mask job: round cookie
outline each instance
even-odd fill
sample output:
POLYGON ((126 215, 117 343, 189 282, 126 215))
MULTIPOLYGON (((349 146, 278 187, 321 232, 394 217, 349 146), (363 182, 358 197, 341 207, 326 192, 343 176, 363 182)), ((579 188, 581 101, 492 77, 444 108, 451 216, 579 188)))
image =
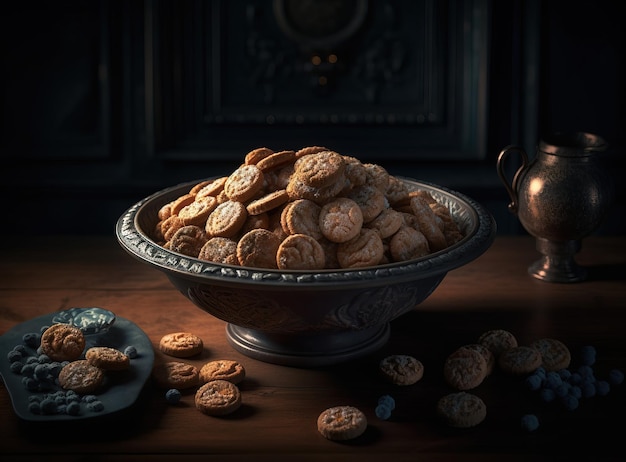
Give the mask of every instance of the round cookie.
POLYGON ((221 416, 229 414, 240 408, 242 401, 240 391, 236 385, 226 380, 211 380, 200 387, 197 391, 194 398, 196 408, 202 413, 213 416, 221 416))
POLYGON ((461 348, 468 348, 476 351, 480 353, 484 358, 487 364, 487 370, 486 374, 489 375, 493 372, 495 365, 495 357, 492 352, 488 348, 481 344, 474 343, 472 344, 463 345, 461 348))
POLYGON ((170 250, 192 257, 197 257, 201 249, 207 241, 205 230, 195 225, 186 225, 177 230, 170 240, 170 250))
POLYGON ((317 422, 317 426, 319 433, 329 440, 340 441, 348 440, 356 438, 362 435, 367 428, 368 423, 365 414, 357 408, 352 406, 336 406, 324 410, 318 417, 317 422))
POLYGON ((498 357, 498 364, 501 370, 512 375, 523 375, 533 373, 542 363, 542 356, 540 352, 534 348, 526 346, 517 346, 503 351, 498 357))
POLYGON ((245 207, 249 215, 256 216, 274 209, 286 203, 289 199, 288 194, 285 189, 281 189, 270 192, 258 199, 252 201, 245 207))
POLYGON ((341 155, 333 151, 322 151, 317 153, 306 155, 299 158, 294 165, 294 174, 306 185, 316 188, 321 188, 326 187, 334 183, 343 175, 345 168, 345 161, 341 155))
POLYGON ((447 357, 443 369, 445 379, 448 384, 458 390, 468 390, 479 386, 487 375, 487 363, 484 357, 476 350, 461 347, 456 350, 447 357))
POLYGON ((201 338, 193 333, 185 332, 176 332, 164 335, 160 340, 159 345, 160 351, 170 356, 181 358, 191 357, 202 352, 203 348, 203 342, 201 338))
POLYGON ((484 345, 493 353, 496 358, 505 350, 519 346, 516 337, 509 331, 502 329, 494 329, 485 332, 479 336, 477 343, 484 345))
POLYGON ((237 201, 228 200, 219 204, 208 217, 205 228, 207 237, 225 237, 229 238, 235 236, 244 224, 247 218, 247 211, 245 205, 237 201))
POLYGON ((319 216, 319 226, 322 234, 330 241, 339 243, 346 242, 355 237, 358 236, 363 224, 363 215, 360 206, 354 201, 348 198, 340 197, 322 206, 319 216))
POLYGON ((438 401, 436 410, 439 417, 449 426, 457 428, 468 428, 473 427, 481 423, 486 417, 486 405, 479 397, 473 394, 465 392, 447 394, 438 401))
POLYGON ((78 359, 82 354, 86 344, 84 335, 80 328, 67 324, 54 324, 48 328, 41 334, 40 350, 54 361, 72 361, 78 359))
POLYGON ((226 380, 234 384, 240 383, 245 377, 246 372, 244 366, 239 362, 235 360, 215 360, 207 363, 202 366, 199 371, 200 377, 200 381, 203 383, 213 380, 226 380))
POLYGON ((305 234, 309 235, 319 241, 323 236, 319 226, 319 216, 322 208, 314 202, 306 199, 297 199, 286 206, 281 213, 281 225, 284 231, 288 234, 305 234))
POLYGON ((182 362, 174 361, 169 361, 163 363, 155 364, 152 371, 152 376, 156 384, 160 387, 166 389, 176 388, 180 390, 194 387, 199 384, 199 370, 194 365, 182 362))
POLYGON ((424 369, 423 365, 420 361, 413 357, 408 355, 389 355, 379 362, 379 368, 384 377, 393 384, 402 386, 411 385, 417 382, 423 377, 424 369))
POLYGON ((389 250, 393 261, 407 261, 413 259, 422 257, 430 253, 429 246, 427 239, 419 230, 407 225, 401 225, 397 232, 390 237, 389 244, 389 250))
POLYGON ((263 172, 255 165, 243 165, 229 175, 224 185, 224 191, 227 197, 232 201, 245 202, 251 199, 263 188, 264 180, 263 172))
POLYGON ((91 364, 86 360, 77 360, 67 363, 60 371, 58 377, 59 385, 66 390, 72 390, 79 394, 87 394, 94 393, 102 384, 104 380, 104 374, 103 370, 91 364))
POLYGON ((547 371, 555 371, 568 368, 571 362, 571 353, 567 346, 559 340, 551 338, 542 338, 531 343, 530 347, 534 348, 540 352, 542 357, 542 367, 547 371))
POLYGON ((217 206, 217 199, 212 196, 205 196, 194 201, 182 208, 178 214, 184 225, 195 225, 200 227, 204 226, 209 215, 217 206))
POLYGON ((303 234, 294 234, 287 237, 280 243, 276 256, 276 260, 278 268, 284 270, 316 270, 325 268, 325 254, 324 250, 319 242, 310 236, 303 234))
POLYGON ((341 268, 350 268, 374 266, 380 263, 384 253, 384 248, 383 243, 378 232, 374 230, 366 228, 362 228, 356 237, 346 242, 338 243, 336 255, 341 268))
POLYGON ((198 256, 199 259, 210 261, 217 263, 233 265, 239 265, 239 262, 237 258, 237 242, 229 238, 221 237, 213 237, 206 242, 201 249, 198 256))
POLYGON ((271 231, 264 229, 253 229, 241 237, 237 245, 237 257, 238 261, 241 266, 273 269, 277 269, 277 253, 281 242, 279 237, 271 231))
POLYGON ((87 350, 85 354, 85 359, 92 365, 104 370, 111 371, 127 370, 130 366, 130 359, 126 354, 114 348, 101 346, 99 347, 92 347, 87 350))

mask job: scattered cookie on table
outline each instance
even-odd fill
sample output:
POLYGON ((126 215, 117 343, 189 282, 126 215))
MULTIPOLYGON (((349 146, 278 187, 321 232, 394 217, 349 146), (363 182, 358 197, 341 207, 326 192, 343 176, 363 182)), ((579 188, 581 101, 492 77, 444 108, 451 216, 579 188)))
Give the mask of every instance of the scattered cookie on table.
POLYGON ((423 363, 410 355, 401 355, 391 355, 386 357, 380 361, 379 366, 380 371, 387 380, 394 384, 403 386, 407 385, 411 385, 417 382, 423 377, 424 370, 423 363))
POLYGON ((493 353, 496 358, 505 350, 519 346, 516 337, 509 331, 502 329, 495 329, 487 331, 480 335, 477 343, 484 345, 493 353))
POLYGON ((159 345, 160 351, 170 356, 181 358, 195 356, 203 351, 203 342, 201 338, 193 333, 185 332, 177 332, 164 335, 160 340, 159 345))
POLYGON ((241 363, 235 360, 215 360, 207 363, 202 366, 199 371, 200 377, 200 381, 203 383, 213 380, 227 380, 234 384, 240 383, 245 377, 245 368, 241 363))
POLYGON ((166 389, 175 388, 180 390, 194 387, 199 384, 199 369, 193 365, 184 362, 172 361, 157 364, 153 367, 152 376, 158 386, 166 389))
POLYGON ((233 413, 241 407, 242 400, 240 391, 236 385, 226 380, 211 380, 200 387, 197 391, 194 398, 195 405, 198 410, 205 414, 213 416, 221 416, 233 413))
POLYGON ((542 367, 547 371, 556 371, 568 368, 571 361, 571 354, 568 347, 562 342, 556 339, 550 338, 542 338, 531 343, 530 347, 534 348, 540 352, 542 357, 542 367))
POLYGON ((526 346, 516 346, 518 347, 511 348, 501 353, 498 358, 498 364, 501 370, 512 375, 523 375, 533 373, 542 363, 542 357, 540 352, 534 348, 526 346))
POLYGON ((457 428, 468 428, 473 427, 481 423, 486 417, 487 409, 485 403, 476 395, 462 391, 457 393, 452 393, 442 397, 438 402, 436 408, 438 416, 449 426, 457 428))
POLYGON ((368 425, 366 415, 356 407, 343 405, 329 408, 323 411, 318 417, 317 422, 318 432, 328 439, 338 441, 354 439, 362 435, 365 431, 368 425))
POLYGON ((467 390, 472 389, 481 384, 487 375, 488 368, 487 363, 482 354, 473 349, 460 347, 448 356, 444 363, 443 371, 445 380, 449 385, 458 390, 467 390))

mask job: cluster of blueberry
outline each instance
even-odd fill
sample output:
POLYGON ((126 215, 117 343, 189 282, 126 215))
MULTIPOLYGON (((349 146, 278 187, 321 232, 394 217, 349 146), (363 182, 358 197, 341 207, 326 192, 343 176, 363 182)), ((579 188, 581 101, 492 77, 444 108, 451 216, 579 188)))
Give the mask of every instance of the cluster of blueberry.
POLYGON ((47 415, 64 414, 75 416, 81 414, 81 403, 85 405, 85 408, 92 412, 101 412, 104 408, 103 403, 94 395, 86 395, 82 396, 71 390, 59 390, 54 392, 41 395, 35 394, 29 396, 29 411, 34 414, 43 414, 47 415))
POLYGON ((375 409, 375 413, 378 418, 382 420, 386 420, 390 418, 392 412, 395 408, 395 402, 394 398, 389 395, 384 395, 379 398, 377 405, 375 409))
MULTIPOLYGON (((624 379, 624 374, 621 370, 615 369, 611 370, 606 380, 596 377, 593 367, 596 361, 596 349, 592 346, 586 346, 581 349, 578 368, 574 370, 564 369, 557 371, 546 371, 542 366, 525 379, 525 385, 530 391, 538 392, 544 403, 558 402, 567 410, 572 411, 578 408, 581 399, 607 395, 610 391, 612 385, 620 385, 624 379)), ((521 420, 521 428, 527 431, 535 431, 539 426, 539 418, 533 414, 525 414, 521 420)))

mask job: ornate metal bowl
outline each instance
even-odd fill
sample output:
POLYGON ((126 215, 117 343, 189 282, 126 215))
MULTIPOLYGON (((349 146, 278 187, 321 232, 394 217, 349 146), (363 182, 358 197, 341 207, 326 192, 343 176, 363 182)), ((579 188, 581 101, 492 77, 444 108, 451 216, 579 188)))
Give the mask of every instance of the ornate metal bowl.
POLYGON ((413 309, 434 291, 448 272, 475 259, 487 250, 495 238, 496 224, 489 212, 471 198, 443 187, 403 178, 409 188, 428 190, 437 201, 448 207, 465 236, 461 241, 443 250, 416 260, 351 270, 325 270, 316 272, 267 270, 217 264, 189 257, 163 248, 155 243, 150 236, 158 220, 157 211, 165 204, 185 193, 198 181, 177 185, 158 192, 134 204, 119 219, 116 226, 116 235, 121 246, 132 256, 165 273, 175 287, 196 306, 227 323, 226 336, 233 348, 250 357, 272 363, 301 367, 314 367, 342 362, 371 353, 384 345, 390 336, 390 321, 413 309))

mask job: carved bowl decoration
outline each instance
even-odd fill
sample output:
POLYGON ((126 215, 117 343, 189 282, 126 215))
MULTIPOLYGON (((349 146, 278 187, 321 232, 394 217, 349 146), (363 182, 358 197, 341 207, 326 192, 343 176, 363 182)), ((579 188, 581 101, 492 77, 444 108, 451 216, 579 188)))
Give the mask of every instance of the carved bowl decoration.
POLYGON ((157 212, 165 204, 180 196, 198 181, 177 185, 155 193, 133 205, 118 219, 116 233, 120 246, 132 256, 164 273, 178 290, 199 308, 226 322, 226 336, 232 347, 247 356, 267 362, 298 367, 314 367, 342 362, 374 352, 386 343, 390 335, 390 321, 413 309, 436 289, 448 272, 469 263, 487 250, 495 238, 496 226, 492 216, 485 208, 467 196, 440 186, 403 178, 409 188, 428 190, 438 202, 447 206, 464 235, 463 239, 448 248, 415 260, 350 270, 292 271, 270 270, 218 264, 186 256, 161 247, 150 236, 158 220, 157 212))

